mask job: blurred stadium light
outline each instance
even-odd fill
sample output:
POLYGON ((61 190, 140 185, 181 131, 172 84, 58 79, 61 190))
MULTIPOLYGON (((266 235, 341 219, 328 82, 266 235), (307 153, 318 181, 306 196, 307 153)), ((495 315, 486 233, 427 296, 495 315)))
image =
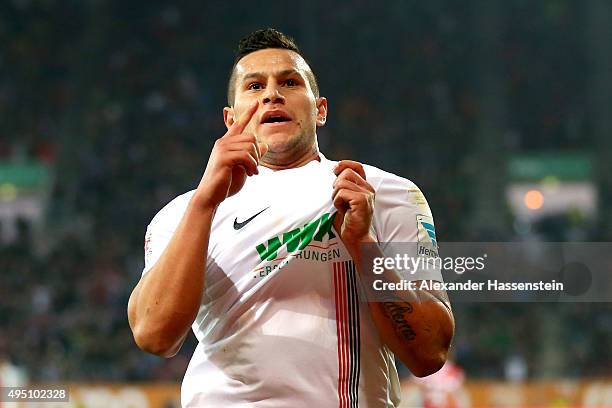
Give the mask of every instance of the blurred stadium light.
POLYGON ((508 166, 509 183, 506 189, 506 196, 510 207, 515 217, 525 221, 533 222, 547 216, 560 216, 573 212, 584 219, 592 219, 597 215, 598 201, 597 188, 593 180, 592 163, 590 156, 585 154, 557 152, 558 153, 542 153, 527 155, 519 155, 510 159, 508 166))
POLYGON ((24 220, 31 223, 33 227, 41 227, 44 220, 44 212, 47 207, 52 185, 52 179, 49 167, 43 163, 35 162, 18 163, 4 162, 0 161, 0 227, 0 239, 4 244, 16 240, 18 233, 18 220, 24 220))

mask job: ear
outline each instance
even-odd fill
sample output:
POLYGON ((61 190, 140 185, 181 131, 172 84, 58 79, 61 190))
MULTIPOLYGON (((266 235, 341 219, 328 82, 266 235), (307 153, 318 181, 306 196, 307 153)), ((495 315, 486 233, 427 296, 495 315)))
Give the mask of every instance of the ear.
POLYGON ((325 125, 328 111, 328 106, 327 99, 324 97, 318 97, 316 101, 317 114, 316 123, 317 127, 321 127, 325 125))
POLYGON ((224 122, 226 126, 227 129, 229 129, 235 121, 235 113, 233 107, 224 107, 223 112, 224 122))

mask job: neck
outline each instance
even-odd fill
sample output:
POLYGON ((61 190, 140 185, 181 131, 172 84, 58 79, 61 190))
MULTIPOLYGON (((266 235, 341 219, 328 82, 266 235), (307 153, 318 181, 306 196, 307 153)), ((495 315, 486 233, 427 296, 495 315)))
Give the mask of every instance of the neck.
POLYGON ((280 160, 276 160, 272 158, 267 153, 261 160, 260 164, 274 171, 288 169, 301 167, 314 160, 320 160, 318 147, 316 144, 304 154, 292 158, 285 161, 280 160))

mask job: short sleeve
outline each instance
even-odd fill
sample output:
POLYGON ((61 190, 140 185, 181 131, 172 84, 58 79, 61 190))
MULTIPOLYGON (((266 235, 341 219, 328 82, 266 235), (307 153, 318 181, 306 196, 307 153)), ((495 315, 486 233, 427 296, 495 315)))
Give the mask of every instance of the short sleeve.
POLYGON ((159 259, 161 255, 170 241, 183 216, 190 198, 191 194, 187 193, 176 198, 169 203, 156 214, 148 226, 146 230, 144 242, 144 264, 143 275, 151 269, 159 259))
MULTIPOLYGON (((386 172, 378 181, 376 188, 374 216, 373 224, 377 239, 387 257, 404 256, 427 259, 438 257, 438 248, 434 220, 428 204, 422 192, 415 184, 408 180, 386 172)), ((429 279, 443 281, 439 267, 432 267, 435 263, 421 262, 422 266, 408 274, 401 274, 405 279, 413 280, 429 279)))

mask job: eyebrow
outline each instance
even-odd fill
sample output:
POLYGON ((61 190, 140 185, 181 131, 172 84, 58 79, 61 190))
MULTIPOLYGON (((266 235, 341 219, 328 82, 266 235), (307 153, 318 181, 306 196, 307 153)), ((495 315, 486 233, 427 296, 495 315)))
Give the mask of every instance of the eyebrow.
MULTIPOLYGON (((282 77, 287 76, 291 76, 289 75, 296 74, 302 76, 299 71, 298 71, 294 69, 288 69, 272 74, 274 75, 282 77)), ((261 78, 266 76, 266 74, 262 72, 254 72, 252 73, 246 74, 243 78, 241 82, 245 83, 244 82, 252 78, 261 78)))

